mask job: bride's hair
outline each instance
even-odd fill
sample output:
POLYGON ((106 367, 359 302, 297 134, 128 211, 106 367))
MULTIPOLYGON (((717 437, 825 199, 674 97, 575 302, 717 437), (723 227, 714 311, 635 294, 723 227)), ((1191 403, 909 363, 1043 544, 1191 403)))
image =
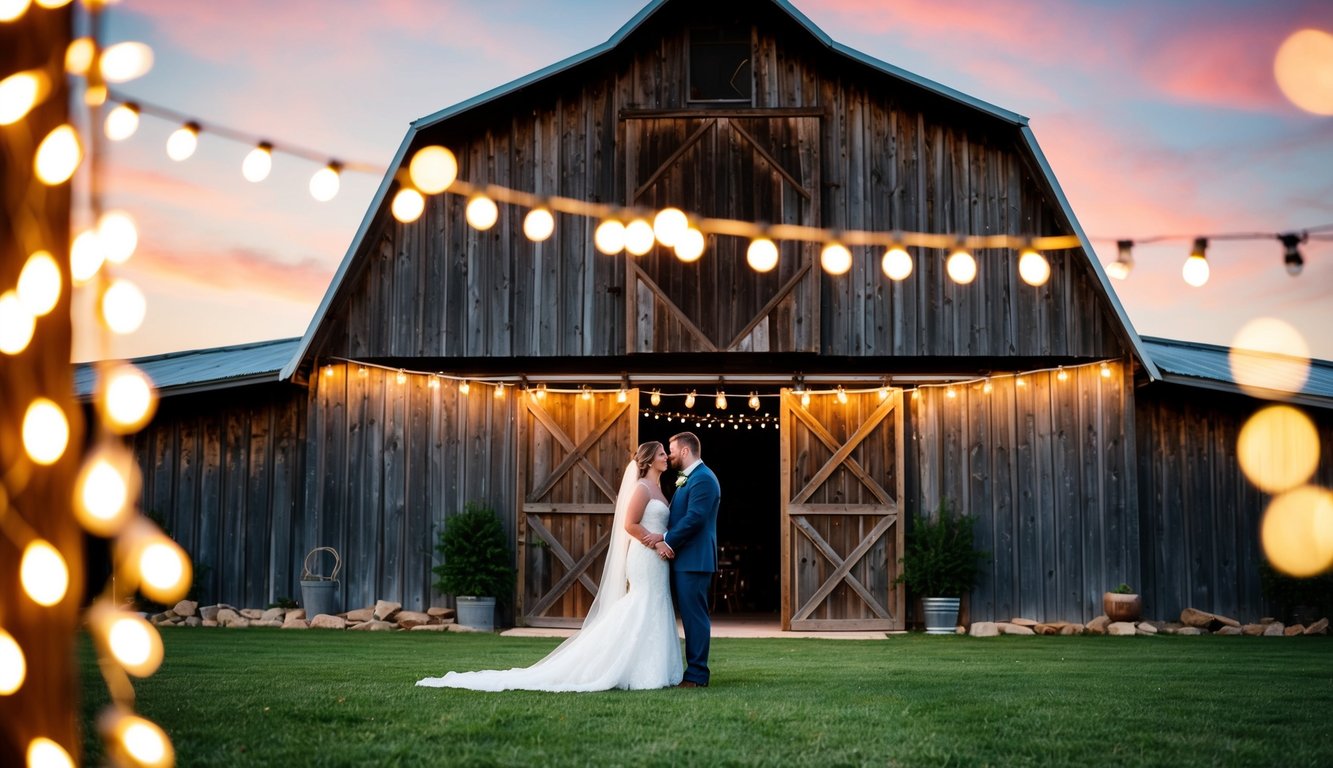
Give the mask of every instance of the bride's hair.
POLYGON ((645 476, 649 470, 658 452, 664 448, 659 441, 649 441, 638 446, 633 457, 638 469, 638 476, 641 478, 645 476))

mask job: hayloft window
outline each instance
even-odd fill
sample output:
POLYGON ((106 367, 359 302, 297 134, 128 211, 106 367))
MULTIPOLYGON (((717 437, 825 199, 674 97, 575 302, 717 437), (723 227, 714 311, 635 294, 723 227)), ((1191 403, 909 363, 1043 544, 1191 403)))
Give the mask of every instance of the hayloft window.
POLYGON ((698 27, 690 29, 689 42, 689 102, 752 103, 751 35, 749 25, 729 25, 716 27, 698 27))

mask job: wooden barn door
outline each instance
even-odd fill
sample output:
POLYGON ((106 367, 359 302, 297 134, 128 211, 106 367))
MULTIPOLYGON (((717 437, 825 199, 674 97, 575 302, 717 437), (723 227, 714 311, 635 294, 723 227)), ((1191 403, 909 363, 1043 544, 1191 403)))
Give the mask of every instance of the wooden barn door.
POLYGON ((600 393, 586 400, 582 395, 550 393, 539 399, 533 394, 520 396, 518 435, 518 546, 519 564, 518 615, 520 623, 531 626, 579 627, 595 595, 610 535, 616 495, 633 448, 637 445, 638 391, 631 389, 623 403, 614 394, 600 393))
POLYGON ((846 404, 827 394, 813 396, 808 407, 801 404, 801 397, 784 388, 780 406, 782 531, 781 618, 785 630, 905 629, 904 588, 893 584, 904 539, 901 511, 904 476, 902 390, 891 390, 884 399, 879 392, 848 394, 846 404))
MULTIPOLYGON (((819 226, 819 112, 780 117, 709 113, 685 116, 641 114, 624 117, 627 204, 656 210, 673 205, 705 217, 819 226)), ((669 248, 656 247, 643 257, 626 257, 627 352, 747 352, 819 351, 819 291, 818 245, 781 240, 778 266, 762 275, 749 267, 745 256, 749 241, 741 237, 711 236, 702 259, 688 264, 680 262, 669 248)))

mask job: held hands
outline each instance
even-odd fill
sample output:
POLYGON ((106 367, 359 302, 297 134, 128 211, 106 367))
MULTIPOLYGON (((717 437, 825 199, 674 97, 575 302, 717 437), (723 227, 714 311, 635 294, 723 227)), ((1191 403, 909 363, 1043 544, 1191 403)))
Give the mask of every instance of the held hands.
POLYGON ((665 560, 669 560, 674 559, 675 553, 668 544, 659 540, 654 546, 655 550, 660 557, 665 560))
POLYGON ((644 546, 651 548, 655 547, 657 543, 664 540, 664 535, 659 533, 647 532, 642 536, 641 540, 644 546))

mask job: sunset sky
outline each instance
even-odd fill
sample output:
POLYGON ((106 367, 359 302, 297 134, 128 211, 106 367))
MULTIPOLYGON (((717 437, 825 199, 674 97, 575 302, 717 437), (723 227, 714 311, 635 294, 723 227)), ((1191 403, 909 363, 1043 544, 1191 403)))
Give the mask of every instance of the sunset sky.
MULTIPOLYGON (((121 88, 125 93, 198 119, 206 126, 197 155, 180 164, 166 158, 162 145, 176 125, 146 116, 134 137, 109 146, 107 206, 129 210, 140 224, 140 250, 122 271, 149 295, 149 314, 143 328, 104 351, 79 338, 74 358, 127 357, 302 335, 370 204, 380 175, 344 173, 341 193, 330 203, 315 202, 305 189, 315 163, 277 154, 270 179, 253 185, 239 174, 248 147, 206 133, 210 123, 313 149, 341 159, 387 166, 412 121, 603 42, 643 7, 639 0, 400 0, 391 2, 126 0, 108 10, 107 41, 138 40, 151 44, 157 59, 152 73, 121 88)), ((1100 0, 796 0, 795 5, 832 38, 857 50, 1030 118, 1033 129, 1102 263, 1115 259, 1114 239, 1256 231, 1270 233, 1333 224, 1333 118, 1302 112, 1285 98, 1273 79, 1273 57, 1286 36, 1304 27, 1333 31, 1333 3, 1326 0, 1100 0)), ((1115 288, 1138 333, 1227 345, 1246 320, 1263 316, 1282 318, 1302 332, 1316 357, 1333 358, 1333 242, 1306 244, 1303 274, 1288 277, 1277 241, 1214 242, 1208 252, 1213 279, 1201 289, 1187 287, 1179 274, 1190 243, 1181 240, 1135 248, 1136 270, 1115 288)))

